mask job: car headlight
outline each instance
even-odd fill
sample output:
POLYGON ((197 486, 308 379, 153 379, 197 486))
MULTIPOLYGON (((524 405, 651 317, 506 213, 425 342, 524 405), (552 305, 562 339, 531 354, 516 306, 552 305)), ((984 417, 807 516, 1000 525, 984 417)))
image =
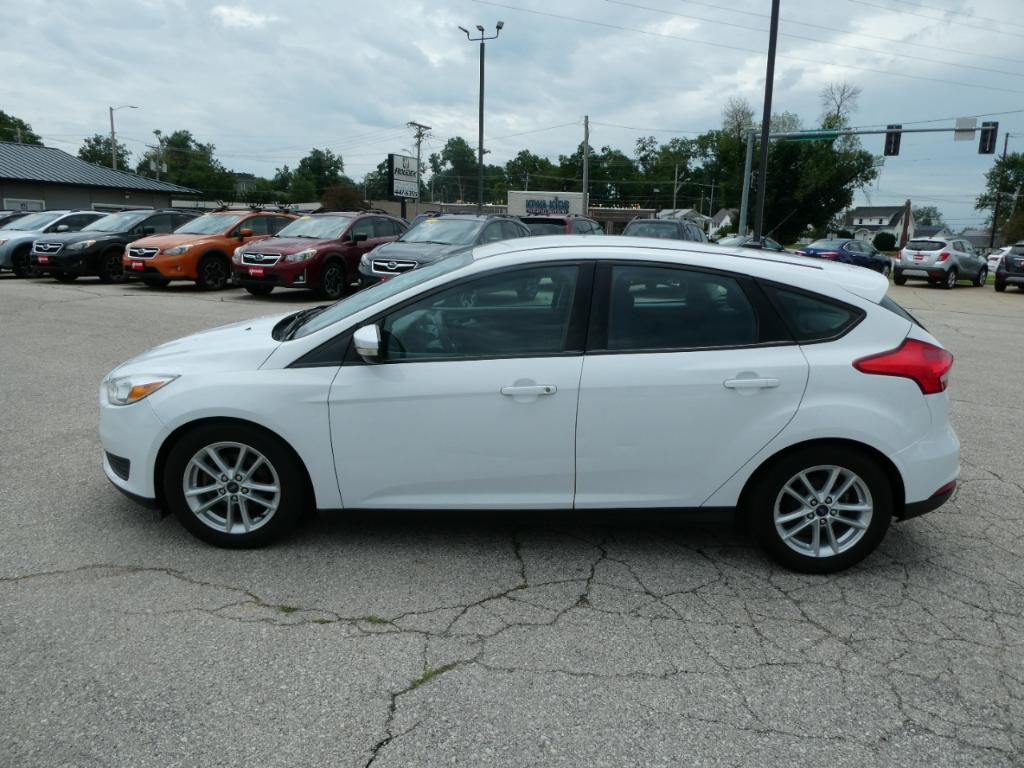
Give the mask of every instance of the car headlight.
POLYGON ((182 254, 188 250, 193 247, 193 244, 183 244, 185 245, 174 246, 162 252, 166 255, 173 256, 182 254))
POLYGON ((304 261, 314 257, 317 253, 317 248, 310 248, 296 253, 286 255, 283 260, 286 262, 295 262, 304 261))
POLYGON ((111 378, 106 380, 107 400, 112 405, 126 405, 134 403, 150 395, 176 379, 177 375, 135 374, 111 378))
POLYGON ((66 250, 71 251, 79 251, 84 250, 92 246, 96 243, 96 240, 85 240, 77 242, 68 245, 66 250))

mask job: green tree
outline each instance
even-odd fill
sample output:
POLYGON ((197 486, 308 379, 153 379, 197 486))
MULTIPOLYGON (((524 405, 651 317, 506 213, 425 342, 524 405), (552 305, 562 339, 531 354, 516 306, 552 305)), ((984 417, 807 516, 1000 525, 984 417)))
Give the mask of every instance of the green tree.
POLYGON ((913 208, 913 216, 915 224, 921 226, 940 226, 944 224, 943 218, 942 214, 936 206, 922 206, 913 208))
POLYGON ((985 175, 986 181, 985 191, 977 197, 975 206, 977 210, 991 210, 988 223, 991 227, 997 196, 1000 202, 999 220, 995 223, 998 230, 1005 226, 1010 215, 1014 196, 1024 188, 1024 154, 1015 152, 1007 155, 1005 159, 1001 157, 996 157, 992 167, 985 175))
POLYGON ((279 200, 287 201, 289 197, 294 173, 286 164, 281 168, 275 169, 275 175, 271 180, 271 184, 277 195, 279 200))
POLYGON ((270 180, 263 178, 256 178, 247 188, 242 194, 243 201, 247 204, 253 206, 258 206, 265 205, 276 202, 282 202, 282 199, 275 189, 273 184, 270 180))
POLYGON ((28 123, 21 119, 0 110, 0 141, 15 142, 36 145, 43 145, 40 136, 36 134, 28 123))
MULTIPOLYGON (((111 142, 110 137, 99 134, 95 134, 85 139, 77 154, 80 159, 95 164, 109 166, 111 162, 111 142)), ((130 168, 130 152, 124 144, 117 142, 117 167, 123 169, 130 168)))
POLYGON ((167 165, 167 172, 161 174, 161 179, 177 184, 198 189, 206 199, 233 201, 235 196, 235 177, 214 156, 215 145, 198 142, 188 130, 178 130, 166 135, 157 129, 155 133, 157 146, 146 151, 136 165, 136 172, 148 176, 156 175, 151 169, 151 163, 167 165))
POLYGON ((341 185, 343 179, 344 163, 342 157, 334 154, 331 150, 313 148, 307 155, 300 160, 296 168, 296 174, 302 173, 311 178, 318 195, 330 187, 341 185))
POLYGON ((553 163, 548 159, 535 154, 525 148, 505 164, 505 176, 509 189, 525 190, 531 187, 535 189, 544 189, 548 179, 544 178, 556 175, 557 170, 553 163))
POLYGON ((1010 215, 1002 233, 1002 241, 1005 243, 1014 243, 1024 241, 1024 207, 1017 205, 1010 215))
POLYGON ((306 203, 320 200, 320 193, 317 188, 314 176, 307 170, 299 169, 293 174, 289 197, 290 203, 306 203))
POLYGON ((386 200, 389 195, 388 172, 388 162, 386 158, 377 165, 376 169, 365 174, 363 181, 365 189, 365 199, 370 201, 377 200, 386 200))
POLYGON ((874 237, 872 242, 875 248, 881 251, 892 251, 896 249, 896 237, 890 232, 879 232, 874 237))
POLYGON ((465 200, 476 197, 477 183, 477 167, 476 154, 470 144, 461 137, 452 137, 446 143, 440 153, 432 153, 428 159, 428 164, 433 174, 434 195, 442 201, 465 200))

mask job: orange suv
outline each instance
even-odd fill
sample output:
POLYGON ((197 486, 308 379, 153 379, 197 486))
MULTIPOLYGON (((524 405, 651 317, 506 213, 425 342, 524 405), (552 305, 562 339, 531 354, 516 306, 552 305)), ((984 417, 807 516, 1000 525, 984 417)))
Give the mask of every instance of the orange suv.
POLYGON ((172 280, 194 280, 203 290, 217 290, 228 287, 231 275, 231 256, 236 248, 248 242, 273 235, 297 217, 287 213, 245 209, 247 210, 225 210, 208 213, 185 224, 170 234, 151 236, 132 242, 127 246, 123 260, 125 278, 140 279, 149 287, 163 288, 172 280))

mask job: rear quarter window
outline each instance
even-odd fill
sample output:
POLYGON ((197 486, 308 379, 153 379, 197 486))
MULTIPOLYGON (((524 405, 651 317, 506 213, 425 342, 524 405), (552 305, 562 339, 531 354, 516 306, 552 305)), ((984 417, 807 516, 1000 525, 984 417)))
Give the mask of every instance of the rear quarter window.
POLYGON ((844 335, 863 319, 865 313, 860 309, 823 296, 791 288, 770 284, 762 284, 763 289, 780 315, 795 340, 799 343, 809 343, 831 341, 844 335))

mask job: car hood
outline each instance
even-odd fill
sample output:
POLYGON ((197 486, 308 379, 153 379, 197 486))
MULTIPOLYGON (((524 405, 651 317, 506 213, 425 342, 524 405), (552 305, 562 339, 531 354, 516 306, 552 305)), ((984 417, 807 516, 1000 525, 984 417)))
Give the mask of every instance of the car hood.
POLYGON ((255 241, 245 247, 243 252, 247 251, 265 253, 272 253, 289 254, 312 248, 319 248, 338 244, 336 239, 320 239, 297 237, 268 237, 267 239, 255 241))
POLYGON ((194 373, 215 373, 258 369, 280 343, 270 335, 275 325, 290 313, 284 313, 226 325, 181 338, 155 347, 120 365, 110 374, 120 376, 134 373, 183 375, 194 373))
POLYGON ((88 232, 80 231, 78 232, 70 232, 58 233, 37 237, 37 240, 48 242, 60 242, 66 244, 88 240, 99 241, 123 237, 125 233, 119 233, 92 231, 88 232))
MULTIPOLYGON (((157 247, 161 250, 184 244, 194 244, 209 240, 223 239, 224 235, 220 234, 173 234, 169 234, 148 236, 132 242, 131 246, 148 247, 157 247)), ((241 244, 240 240, 237 244, 241 244)))
POLYGON ((404 259, 413 260, 419 263, 434 261, 457 252, 470 248, 472 245, 459 244, 413 243, 409 242, 395 241, 381 246, 371 252, 373 258, 404 259))
POLYGON ((0 230, 0 240, 5 240, 8 245, 28 241, 39 239, 44 234, 42 231, 34 230, 27 231, 19 230, 0 230))

